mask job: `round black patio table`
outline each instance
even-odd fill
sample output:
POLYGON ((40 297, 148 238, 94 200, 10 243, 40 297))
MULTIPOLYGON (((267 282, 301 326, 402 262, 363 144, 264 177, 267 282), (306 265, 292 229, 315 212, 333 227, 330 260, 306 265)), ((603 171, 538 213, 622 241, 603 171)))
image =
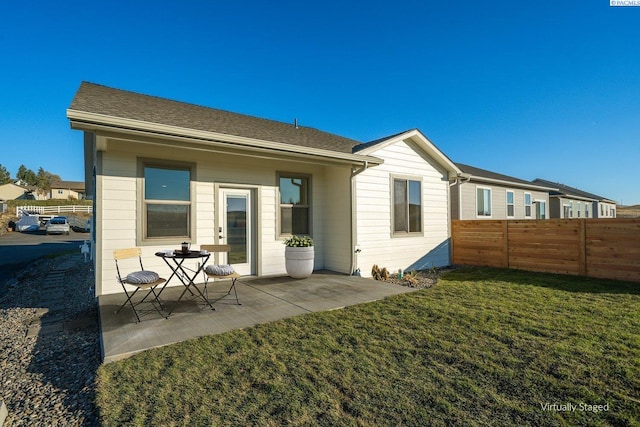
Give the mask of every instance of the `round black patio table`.
POLYGON ((193 281, 205 266, 211 254, 206 252, 192 250, 185 252, 181 250, 176 250, 172 252, 156 252, 155 255, 162 258, 172 271, 171 275, 158 294, 158 298, 174 276, 177 277, 185 288, 176 302, 168 313, 169 317, 188 290, 192 295, 196 295, 191 290, 192 286, 196 290, 198 294, 212 310, 216 310, 193 281), (198 264, 198 268, 194 271, 183 266, 184 261, 188 259, 203 259, 198 264), (194 273, 191 275, 186 271, 188 270, 194 273))

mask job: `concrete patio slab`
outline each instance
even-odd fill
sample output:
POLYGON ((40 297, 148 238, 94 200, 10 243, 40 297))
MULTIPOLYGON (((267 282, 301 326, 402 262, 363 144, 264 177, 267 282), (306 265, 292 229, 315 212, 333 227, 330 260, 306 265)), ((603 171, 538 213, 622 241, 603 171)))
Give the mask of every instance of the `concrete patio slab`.
MULTIPOLYGON (((119 314, 114 312, 126 299, 124 294, 105 295, 98 297, 103 361, 107 363, 122 359, 151 348, 163 346, 202 336, 217 334, 312 312, 333 310, 352 305, 374 301, 393 295, 410 292, 415 289, 390 284, 360 277, 349 276, 328 272, 315 272, 310 278, 299 280, 286 277, 266 278, 240 278, 236 286, 241 305, 237 305, 233 295, 225 296, 230 282, 226 281, 209 284, 209 298, 216 310, 211 310, 201 298, 187 295, 177 304, 169 319, 163 318, 150 304, 145 302, 137 308, 142 321, 138 324, 130 307, 123 308, 119 314)), ((161 297, 166 306, 172 308, 184 287, 167 287, 161 297)))

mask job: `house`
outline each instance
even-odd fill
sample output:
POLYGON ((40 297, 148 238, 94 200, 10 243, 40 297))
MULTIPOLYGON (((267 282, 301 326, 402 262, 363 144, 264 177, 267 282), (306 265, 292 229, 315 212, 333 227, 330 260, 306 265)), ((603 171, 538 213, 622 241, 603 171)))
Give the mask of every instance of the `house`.
POLYGON ((460 163, 455 163, 462 172, 462 179, 458 180, 451 188, 451 219, 471 220, 482 219, 549 219, 549 192, 555 188, 497 173, 460 163))
POLYGON ((33 200, 34 198, 32 190, 14 183, 8 183, 0 186, 0 201, 13 200, 33 200))
POLYGON ((553 218, 616 218, 616 205, 615 201, 572 187, 562 184, 538 178, 532 181, 534 184, 553 187, 556 189, 550 192, 550 217, 553 218))
POLYGON ((51 199, 77 199, 77 200, 85 198, 85 183, 77 181, 61 181, 51 186, 49 197, 51 199))
POLYGON ((415 264, 446 265, 450 263, 448 247, 449 227, 448 201, 450 181, 456 179, 461 171, 416 129, 368 144, 314 129, 121 90, 82 82, 67 112, 71 127, 84 132, 86 192, 94 201, 92 237, 96 277, 96 295, 120 292, 112 254, 114 249, 137 246, 142 248, 146 267, 168 275, 169 270, 155 253, 168 248, 177 248, 183 240, 195 247, 204 244, 227 243, 232 245, 230 261, 240 274, 264 276, 285 274, 283 239, 293 234, 309 234, 315 241, 315 268, 350 274, 360 269, 365 276, 374 263, 391 268, 408 268, 415 264))

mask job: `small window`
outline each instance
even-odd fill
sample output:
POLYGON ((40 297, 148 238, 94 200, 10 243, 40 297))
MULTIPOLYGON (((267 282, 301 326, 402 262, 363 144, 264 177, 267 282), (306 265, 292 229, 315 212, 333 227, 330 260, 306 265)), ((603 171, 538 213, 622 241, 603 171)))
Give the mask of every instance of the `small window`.
POLYGON ((563 218, 565 218, 565 219, 570 217, 570 207, 568 204, 564 204, 566 205, 563 205, 563 218))
POLYGON ((532 216, 531 211, 532 203, 531 194, 529 193, 524 193, 524 203, 525 213, 525 217, 529 218, 532 216))
POLYGON ((189 168, 174 168, 145 165, 143 169, 144 177, 143 214, 144 239, 165 238, 191 238, 191 202, 190 189, 191 173, 189 168))
POLYGON ((515 215, 515 208, 514 197, 515 199, 514 191, 508 190, 506 193, 506 197, 507 217, 513 218, 515 215))
POLYGON ((309 177, 305 176, 286 174, 279 174, 279 180, 280 202, 280 235, 310 235, 310 216, 309 177))
POLYGON ((491 217, 491 189, 478 187, 477 190, 477 216, 491 217))
POLYGON ((61 189, 60 189, 58 190, 57 191, 58 194, 62 194, 65 192, 61 189))
POLYGON ((580 218, 581 216, 581 203, 579 202, 577 202, 577 207, 576 211, 577 213, 577 217, 580 218))
POLYGON ((585 213, 585 218, 589 218, 589 204, 585 203, 585 208, 584 215, 585 213))
POLYGON ((400 179, 393 179, 393 233, 422 233, 422 197, 421 182, 416 180, 400 179))

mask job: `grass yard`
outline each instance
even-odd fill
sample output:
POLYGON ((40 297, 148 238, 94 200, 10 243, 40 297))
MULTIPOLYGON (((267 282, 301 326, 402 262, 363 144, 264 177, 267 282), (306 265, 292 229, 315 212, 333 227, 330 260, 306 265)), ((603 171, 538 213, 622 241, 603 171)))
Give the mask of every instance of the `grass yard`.
POLYGON ((463 269, 446 274, 435 287, 377 302, 329 312, 313 314, 143 352, 129 359, 105 365, 99 369, 97 399, 104 425, 260 425, 269 426, 292 425, 360 426, 405 425, 640 425, 640 284, 495 269, 463 269))

